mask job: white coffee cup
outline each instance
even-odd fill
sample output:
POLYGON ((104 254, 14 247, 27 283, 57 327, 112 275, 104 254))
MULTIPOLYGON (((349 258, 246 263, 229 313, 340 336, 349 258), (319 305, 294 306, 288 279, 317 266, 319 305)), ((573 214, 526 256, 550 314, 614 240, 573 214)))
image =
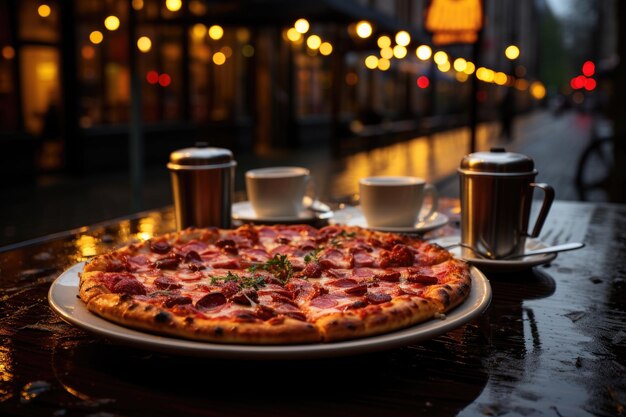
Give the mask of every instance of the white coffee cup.
POLYGON ((421 178, 406 176, 374 176, 360 179, 359 184, 361 209, 369 227, 414 227, 421 218, 427 218, 437 211, 438 203, 438 194, 436 188, 421 178), (432 203, 427 213, 421 213, 424 200, 426 195, 430 195, 432 203))
POLYGON ((296 217, 303 209, 303 201, 311 179, 310 172, 307 168, 282 166, 256 169, 246 171, 246 185, 248 198, 258 218, 273 218, 296 217))

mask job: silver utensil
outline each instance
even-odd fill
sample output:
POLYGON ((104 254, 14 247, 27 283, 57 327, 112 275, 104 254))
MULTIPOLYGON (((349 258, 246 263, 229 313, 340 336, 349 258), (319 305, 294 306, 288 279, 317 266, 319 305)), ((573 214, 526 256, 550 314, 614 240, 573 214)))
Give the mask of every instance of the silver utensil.
POLYGON ((579 249, 585 246, 585 244, 581 242, 573 242, 557 245, 537 249, 529 250, 522 254, 514 254, 499 258, 495 258, 490 254, 480 252, 469 245, 459 242, 447 245, 443 249, 448 249, 459 246, 469 249, 482 259, 495 260, 509 260, 543 254, 555 253, 579 249))

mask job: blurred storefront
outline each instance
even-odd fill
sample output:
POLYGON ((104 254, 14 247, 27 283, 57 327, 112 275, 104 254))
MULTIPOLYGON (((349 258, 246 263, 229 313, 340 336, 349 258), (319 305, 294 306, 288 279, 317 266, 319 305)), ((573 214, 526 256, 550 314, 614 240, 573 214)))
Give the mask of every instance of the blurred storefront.
MULTIPOLYGON (((145 163, 164 163, 169 151, 201 141, 243 152, 322 144, 340 148, 345 139, 383 131, 399 133, 466 121, 470 90, 467 79, 477 75, 478 63, 471 63, 471 45, 451 45, 439 49, 446 52, 447 67, 432 60, 436 51, 424 29, 424 16, 429 0, 302 0, 228 1, 206 0, 0 0, 0 142, 4 172, 19 169, 26 175, 54 171, 84 172, 117 169, 128 164, 130 120, 140 120, 145 163), (133 117, 133 99, 141 104, 139 113, 133 117), (360 32, 362 20, 369 23, 370 33, 360 32), (419 46, 428 46, 428 57, 419 55, 419 46), (303 17, 309 28, 294 25, 303 17), (401 30, 409 37, 405 42, 397 37, 401 30), (133 76, 139 81, 133 91, 133 76)), ((538 11, 534 2, 487 0, 484 5, 486 23, 482 41, 481 65, 485 71, 478 95, 486 116, 495 110, 507 91, 513 91, 519 111, 533 106, 531 86, 538 70, 538 11), (524 52, 516 59, 505 58, 503 50, 513 43, 524 52)))

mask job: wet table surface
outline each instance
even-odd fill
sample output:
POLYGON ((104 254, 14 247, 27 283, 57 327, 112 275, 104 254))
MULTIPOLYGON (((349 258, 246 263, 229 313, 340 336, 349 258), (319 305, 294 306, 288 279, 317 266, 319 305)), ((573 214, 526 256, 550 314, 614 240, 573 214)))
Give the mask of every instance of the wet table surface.
MULTIPOLYGON (((549 264, 518 272, 496 273, 485 271, 494 293, 491 305, 481 317, 438 337, 412 345, 360 355, 293 361, 268 360, 262 361, 179 356, 127 346, 65 323, 49 308, 47 296, 51 284, 65 269, 94 255, 113 249, 133 239, 144 239, 174 229, 174 220, 171 208, 49 237, 37 242, 0 249, 0 416, 111 416, 298 415, 315 416, 424 415, 435 416, 466 415, 625 416, 626 392, 626 205, 558 202, 554 205, 540 239, 548 244, 579 240, 586 242, 586 248, 561 254, 549 264)), ((458 234, 454 204, 449 204, 451 224, 424 237, 428 238, 458 234)))

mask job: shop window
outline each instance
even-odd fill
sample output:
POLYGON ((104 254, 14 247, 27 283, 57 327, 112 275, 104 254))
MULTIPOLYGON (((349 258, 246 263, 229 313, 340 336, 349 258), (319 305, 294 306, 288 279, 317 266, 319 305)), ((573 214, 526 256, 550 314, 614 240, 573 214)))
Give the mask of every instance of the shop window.
POLYGON ((25 129, 30 133, 38 135, 44 133, 44 121, 48 112, 59 108, 60 100, 60 71, 59 54, 57 48, 38 46, 24 46, 21 51, 21 61, 20 65, 22 98, 25 129))

